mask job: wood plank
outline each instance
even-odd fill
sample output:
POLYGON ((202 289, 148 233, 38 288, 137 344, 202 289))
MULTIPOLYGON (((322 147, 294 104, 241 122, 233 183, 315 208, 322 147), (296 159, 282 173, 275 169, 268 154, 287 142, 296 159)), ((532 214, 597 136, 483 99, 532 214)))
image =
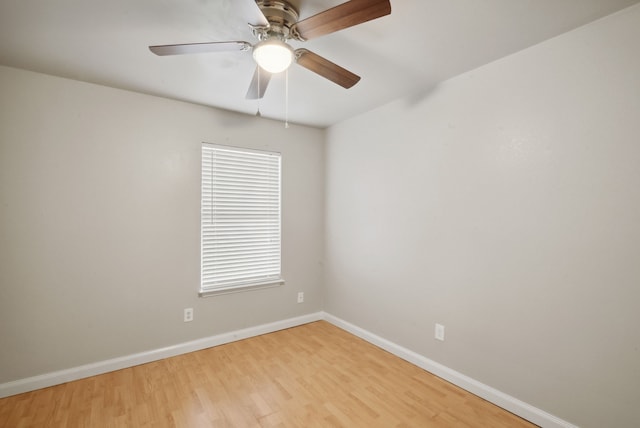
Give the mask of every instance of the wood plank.
POLYGON ((228 427, 474 427, 533 427, 536 426, 326 322, 320 321, 285 330, 36 391, 0 399, 0 427, 126 427, 192 427, 205 426, 228 427))

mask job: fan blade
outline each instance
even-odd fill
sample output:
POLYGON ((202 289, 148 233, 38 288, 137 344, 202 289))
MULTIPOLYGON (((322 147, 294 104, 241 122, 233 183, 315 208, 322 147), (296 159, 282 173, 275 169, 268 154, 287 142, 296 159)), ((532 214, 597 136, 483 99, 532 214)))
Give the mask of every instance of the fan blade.
POLYGON ((213 42, 199 43, 183 44, 167 45, 149 46, 149 49, 155 54, 160 56, 173 55, 204 53, 231 51, 246 51, 251 48, 251 44, 243 41, 233 41, 229 42, 213 42))
POLYGON ((301 40, 307 40, 341 30, 353 26, 387 15, 391 14, 391 6, 389 0, 352 0, 298 22, 292 26, 292 32, 295 37, 301 40))
POLYGON ((264 95, 271 78, 271 73, 268 72, 262 69, 257 65, 250 85, 246 95, 246 99, 256 99, 263 98, 264 95))
POLYGON ((296 62, 303 67, 347 89, 355 85, 360 79, 360 77, 330 61, 304 48, 295 50, 296 58, 296 62))

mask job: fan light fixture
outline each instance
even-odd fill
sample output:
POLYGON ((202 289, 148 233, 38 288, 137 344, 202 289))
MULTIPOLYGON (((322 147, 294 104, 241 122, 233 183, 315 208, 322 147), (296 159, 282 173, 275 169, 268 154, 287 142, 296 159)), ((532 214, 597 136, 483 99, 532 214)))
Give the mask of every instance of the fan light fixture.
POLYGON ((257 64, 266 71, 272 73, 279 73, 287 69, 293 61, 294 57, 294 51, 289 45, 280 40, 275 38, 273 38, 257 43, 253 48, 253 56, 257 64))
POLYGON ((343 3, 299 21, 298 7, 300 3, 312 2, 315 0, 254 0, 251 16, 246 17, 252 33, 256 40, 255 44, 239 40, 149 46, 150 51, 155 54, 161 56, 217 52, 247 52, 251 50, 256 63, 254 73, 245 99, 262 99, 273 75, 284 72, 294 61, 298 65, 346 89, 350 88, 360 80, 359 76, 315 53, 303 48, 293 49, 287 41, 303 42, 355 26, 391 14, 391 0, 342 0, 343 3))

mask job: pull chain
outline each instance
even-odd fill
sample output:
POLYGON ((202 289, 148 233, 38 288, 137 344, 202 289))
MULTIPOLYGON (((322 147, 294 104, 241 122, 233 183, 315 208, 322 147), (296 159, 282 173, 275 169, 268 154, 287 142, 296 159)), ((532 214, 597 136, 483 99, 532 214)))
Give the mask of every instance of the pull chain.
POLYGON ((285 72, 285 128, 289 128, 288 115, 289 92, 289 77, 288 68, 285 72))
POLYGON ((257 70, 258 88, 257 107, 257 111, 256 115, 257 117, 261 117, 260 106, 260 85, 261 79, 260 72, 261 74, 261 69, 258 65, 257 70))

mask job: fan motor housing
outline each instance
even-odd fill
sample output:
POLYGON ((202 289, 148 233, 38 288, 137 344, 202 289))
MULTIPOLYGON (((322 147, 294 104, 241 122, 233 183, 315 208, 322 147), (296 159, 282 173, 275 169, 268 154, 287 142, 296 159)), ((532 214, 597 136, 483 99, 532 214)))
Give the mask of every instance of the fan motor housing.
POLYGON ((269 27, 265 28, 261 27, 254 27, 254 32, 259 39, 262 40, 275 36, 285 40, 291 38, 290 33, 290 29, 298 20, 299 16, 298 12, 291 4, 286 1, 280 0, 255 0, 258 6, 269 23, 269 27))

